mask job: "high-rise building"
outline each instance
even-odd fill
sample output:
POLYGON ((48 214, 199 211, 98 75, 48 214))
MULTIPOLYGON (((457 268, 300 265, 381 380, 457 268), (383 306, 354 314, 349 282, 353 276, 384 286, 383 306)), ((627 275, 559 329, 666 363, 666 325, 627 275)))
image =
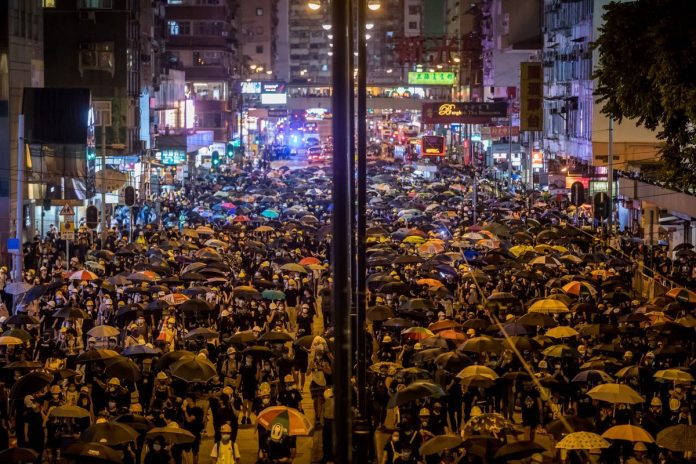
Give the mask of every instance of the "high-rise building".
MULTIPOLYGON (((5 64, 0 67, 0 138, 0 203, 0 263, 8 265, 10 258, 7 252, 8 237, 14 236, 16 211, 17 148, 18 118, 22 108, 22 92, 24 87, 43 87, 44 80, 43 35, 43 16, 41 0, 12 0, 1 3, 0 10, 0 61, 5 64)), ((27 232, 32 227, 23 227, 27 232)))
POLYGON ((232 0, 169 0, 166 9, 167 32, 166 47, 170 61, 179 63, 185 72, 186 86, 186 96, 193 104, 186 103, 194 113, 187 112, 187 129, 213 130, 215 142, 227 142, 234 130, 234 78, 239 74, 236 41, 236 22, 235 18, 236 2, 232 0))
POLYGON ((277 0, 257 0, 253 2, 241 2, 239 9, 239 48, 242 54, 244 65, 251 73, 253 78, 254 73, 257 77, 271 79, 275 76, 276 50, 276 26, 278 22, 277 13, 277 0))
POLYGON ((481 57, 483 52, 482 41, 482 29, 485 25, 481 9, 477 5, 457 0, 447 0, 445 7, 446 20, 445 27, 445 33, 448 40, 457 40, 458 52, 451 57, 454 66, 458 73, 458 84, 455 88, 455 99, 461 101, 478 101, 482 99, 483 92, 482 88, 483 84, 482 75, 483 69, 481 57))
POLYGON ((330 29, 330 21, 329 12, 326 4, 322 4, 320 8, 315 10, 309 8, 306 0, 289 0, 289 31, 290 53, 290 82, 317 84, 328 84, 330 79, 331 49, 331 43, 332 35, 330 29))

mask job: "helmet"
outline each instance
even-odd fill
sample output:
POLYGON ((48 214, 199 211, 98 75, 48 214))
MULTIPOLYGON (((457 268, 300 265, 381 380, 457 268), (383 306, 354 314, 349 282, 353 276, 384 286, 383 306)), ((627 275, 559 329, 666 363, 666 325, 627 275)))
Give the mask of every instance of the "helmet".
POLYGON ((288 384, 290 383, 294 383, 294 378, 291 373, 284 376, 284 383, 288 384))
POLYGON ((233 394, 233 389, 229 386, 227 386, 222 389, 222 393, 228 395, 228 396, 233 394))
POLYGON ((392 341, 392 340, 391 336, 387 335, 385 335, 382 340, 383 343, 391 343, 392 341))
POLYGON ((258 394, 259 392, 259 396, 265 396, 270 395, 271 391, 271 388, 269 384, 270 383, 264 382, 260 384, 258 394))
POLYGON ((176 323, 176 319, 173 317, 169 317, 167 320, 168 323, 172 324, 176 323))
POLYGON ((656 407, 658 406, 660 407, 662 406, 662 402, 659 397, 653 397, 650 403, 651 408, 652 407, 656 407))
POLYGON ((228 424, 223 424, 220 429, 220 432, 223 433, 231 433, 231 426, 228 424))
POLYGON ((156 380, 167 380, 168 378, 167 374, 163 372, 159 371, 156 376, 156 380))
POLYGON ((108 381, 108 385, 111 385, 120 386, 120 381, 118 378, 114 377, 108 381))
POLYGON ((59 394, 61 391, 60 386, 56 385, 52 385, 54 386, 51 386, 50 391, 51 394, 59 394))
POLYGON ((414 350, 418 351, 423 349, 423 345, 420 343, 418 342, 414 344, 414 350))
POLYGON ((430 411, 426 408, 422 408, 419 412, 419 416, 422 417, 429 417, 430 415, 430 411))

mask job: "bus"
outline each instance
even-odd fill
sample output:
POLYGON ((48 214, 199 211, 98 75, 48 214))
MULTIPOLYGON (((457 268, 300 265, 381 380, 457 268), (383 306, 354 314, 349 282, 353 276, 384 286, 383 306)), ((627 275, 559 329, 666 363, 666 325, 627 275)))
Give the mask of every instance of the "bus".
POLYGON ((441 136, 426 135, 421 137, 421 145, 420 156, 428 156, 445 157, 446 151, 445 137, 441 136))

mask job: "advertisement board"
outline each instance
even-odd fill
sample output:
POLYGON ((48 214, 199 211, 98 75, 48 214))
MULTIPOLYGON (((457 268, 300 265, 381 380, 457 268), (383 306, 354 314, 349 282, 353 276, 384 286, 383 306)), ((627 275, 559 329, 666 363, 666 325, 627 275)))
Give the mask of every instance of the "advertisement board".
POLYGON ((539 169, 543 168, 543 164, 544 158, 543 152, 539 150, 533 150, 532 153, 532 168, 539 169))
POLYGON ((410 71, 408 74, 408 83, 411 85, 437 85, 450 86, 456 84, 456 76, 454 72, 424 72, 410 71))
POLYGON ((508 105, 506 102, 441 102, 439 103, 424 103, 422 107, 422 123, 429 124, 450 124, 454 123, 475 124, 480 124, 489 123, 494 118, 506 118, 508 105))
POLYGON ((541 62, 524 62, 520 64, 521 70, 520 127, 522 131, 543 131, 543 71, 541 62))

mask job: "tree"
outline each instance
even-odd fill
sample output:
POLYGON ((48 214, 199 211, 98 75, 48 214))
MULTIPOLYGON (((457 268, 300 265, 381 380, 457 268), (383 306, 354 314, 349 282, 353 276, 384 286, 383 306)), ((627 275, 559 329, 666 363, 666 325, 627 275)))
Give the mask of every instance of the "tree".
POLYGON ((664 143, 660 154, 663 162, 662 177, 671 186, 682 189, 696 189, 696 76, 696 16, 696 0, 638 0, 624 3, 614 2, 607 4, 603 16, 604 24, 593 46, 600 54, 594 77, 597 83, 595 93, 603 105, 602 112, 620 122, 623 118, 635 120, 637 125, 658 131, 657 136, 664 143))

